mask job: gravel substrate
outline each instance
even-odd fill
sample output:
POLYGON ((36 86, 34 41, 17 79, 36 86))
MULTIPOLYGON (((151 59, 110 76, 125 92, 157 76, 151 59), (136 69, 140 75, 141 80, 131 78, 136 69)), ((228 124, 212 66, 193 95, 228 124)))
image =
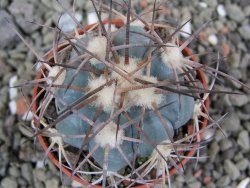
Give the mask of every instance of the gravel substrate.
MULTIPOLYGON (((17 77, 18 82, 34 79, 35 73, 34 69, 35 57, 8 26, 13 25, 35 49, 41 56, 52 47, 54 33, 49 29, 27 21, 32 21, 49 26, 55 26, 58 18, 63 11, 55 0, 2 0, 0 4, 0 121, 0 188, 56 188, 61 187, 62 183, 59 177, 59 172, 50 162, 46 161, 46 168, 43 163, 44 154, 39 144, 28 138, 31 134, 23 125, 29 125, 30 121, 24 121, 23 114, 17 115, 12 115, 8 105, 10 101, 14 101, 22 96, 22 92, 9 91, 10 78, 17 77), (5 18, 9 20, 8 24, 5 18)), ((241 93, 241 95, 232 95, 216 94, 211 96, 211 117, 217 119, 224 114, 228 113, 227 117, 221 125, 222 129, 227 133, 227 138, 217 129, 208 133, 215 137, 201 152, 203 156, 208 156, 207 160, 202 158, 195 169, 195 161, 189 163, 185 168, 184 174, 172 177, 172 187, 177 188, 188 187, 192 188, 209 187, 245 188, 250 180, 250 142, 249 138, 250 124, 250 92, 237 83, 222 78, 215 87, 216 90, 223 90, 241 93)), ((158 20, 164 21, 168 20, 171 24, 181 24, 192 18, 191 24, 187 26, 186 30, 195 31, 204 23, 212 19, 211 23, 200 34, 198 39, 189 46, 197 53, 212 52, 219 52, 224 58, 219 69, 231 75, 250 86, 250 5, 249 0, 230 0, 226 1, 220 0, 177 0, 163 5, 164 10, 158 20)), ((83 17, 82 24, 85 25, 87 21, 86 14, 91 11, 89 1, 76 0, 76 12, 83 17)), ((140 11, 152 5, 152 0, 133 1, 133 5, 136 11, 140 11)), ((80 187, 80 185, 66 177, 63 177, 65 187, 80 187)), ((202 62, 212 62, 213 55, 201 57, 202 62)), ((71 7, 69 0, 62 0, 63 4, 67 8, 71 7)), ((29 96, 31 89, 23 89, 24 96, 29 96)))

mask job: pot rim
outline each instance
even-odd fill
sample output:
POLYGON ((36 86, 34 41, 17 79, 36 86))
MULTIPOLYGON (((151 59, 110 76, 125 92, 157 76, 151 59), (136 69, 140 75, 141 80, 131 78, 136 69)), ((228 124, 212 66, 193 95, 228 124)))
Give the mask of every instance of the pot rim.
MULTIPOLYGON (((76 175, 72 175, 72 171, 71 171, 62 165, 62 167, 59 163, 59 161, 49 150, 48 157, 51 162, 55 165, 60 169, 61 167, 62 172, 69 177, 74 180, 82 184, 82 185, 89 186, 90 184, 89 182, 83 179, 76 175)), ((206 89, 208 88, 206 81, 205 73, 202 70, 198 69, 197 71, 196 69, 198 79, 200 80, 205 90, 206 89)), ((144 185, 139 185, 133 187, 135 188, 144 188, 151 187, 157 184, 161 181, 161 178, 159 178, 155 180, 154 181, 144 185)), ((46 140, 45 139, 42 135, 38 135, 38 139, 44 151, 48 150, 48 145, 46 140)), ((196 56, 193 56, 192 50, 187 47, 183 50, 183 52, 182 53, 187 56, 191 56, 192 55, 191 59, 194 61, 198 60, 196 56)), ((113 19, 110 23, 114 24, 119 27, 123 26, 124 24, 123 20, 119 19, 113 19)), ((36 97, 39 91, 39 89, 38 85, 35 85, 33 90, 32 101, 35 100, 36 97)), ((191 159, 187 158, 183 158, 185 159, 181 159, 181 161, 178 165, 179 168, 181 168, 191 159)), ((202 117, 202 121, 201 128, 200 130, 204 129, 207 125, 208 121, 207 119, 202 117)), ((196 148, 191 149, 193 150, 188 151, 186 156, 189 157, 193 157, 196 152, 196 148)), ((69 45, 67 43, 63 43, 58 45, 58 51, 62 50, 63 49, 69 45)), ((47 61, 51 60, 53 57, 53 50, 50 50, 47 54, 47 61)), ((204 103, 207 111, 209 111, 209 98, 208 96, 204 103)), ((85 26, 85 30, 88 30, 98 25, 96 23, 85 26)), ((173 167, 174 168, 171 168, 169 172, 171 176, 177 173, 177 169, 173 167)), ((32 111, 36 113, 37 107, 37 101, 33 103, 32 107, 32 111)), ((42 77, 43 76, 41 70, 37 75, 36 79, 38 79, 42 77)), ((200 135, 201 140, 203 140, 204 134, 205 133, 201 132, 200 135)), ((83 30, 82 29, 78 29, 79 34, 84 34, 83 30)), ((97 185, 93 185, 91 187, 95 188, 99 188, 102 186, 97 185)), ((34 118, 34 123, 36 127, 37 124, 37 120, 38 119, 34 118)), ((106 20, 102 23, 106 24, 110 21, 106 20)), ((192 131, 188 130, 188 134, 192 134, 192 131)), ((204 107, 202 110, 204 111, 204 107)), ((191 125, 186 125, 189 126, 191 125)))

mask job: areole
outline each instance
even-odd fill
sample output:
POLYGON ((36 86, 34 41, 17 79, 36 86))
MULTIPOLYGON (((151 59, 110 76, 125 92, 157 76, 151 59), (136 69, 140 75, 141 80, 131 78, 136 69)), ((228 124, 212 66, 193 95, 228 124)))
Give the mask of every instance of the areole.
MULTIPOLYGON (((90 183, 84 180, 78 176, 76 175, 72 175, 72 171, 66 168, 62 165, 63 166, 60 166, 58 158, 53 154, 50 151, 48 154, 48 158, 59 168, 61 168, 63 173, 70 177, 74 180, 84 185, 90 185, 90 183)), ((38 106, 38 102, 36 98, 40 90, 39 86, 37 84, 34 88, 33 93, 33 100, 36 100, 33 104, 32 108, 34 113, 35 111, 36 113, 38 106)), ((207 87, 205 76, 203 72, 203 71, 198 69, 196 72, 197 72, 197 76, 198 80, 200 80, 205 90, 207 87)), ((44 150, 45 152, 48 148, 48 141, 42 135, 38 135, 38 139, 44 150)), ((189 48, 185 48, 182 52, 184 56, 190 56, 193 61, 197 60, 195 56, 192 56, 192 52, 189 48)), ((115 19, 110 22, 118 27, 124 26, 124 22, 120 19, 115 19)), ((160 181, 160 179, 145 185, 140 185, 134 187, 140 188, 147 187, 152 187, 160 181)), ((47 53, 47 61, 53 61, 53 50, 52 50, 47 53)), ((184 157, 178 165, 180 169, 181 167, 187 163, 189 159, 184 157)), ((203 118, 201 118, 202 123, 200 128, 205 129, 207 125, 207 119, 203 118)), ((61 43, 58 47, 58 51, 62 50, 70 44, 66 43, 61 43)), ((186 156, 192 157, 190 156, 194 156, 196 152, 195 148, 187 152, 186 156)), ((90 29, 92 29, 97 26, 97 24, 93 24, 85 27, 86 32, 90 29)), ((207 98, 204 103, 205 105, 206 110, 209 110, 209 98, 207 98)), ((189 125, 188 132, 187 134, 191 135, 193 133, 192 129, 193 125, 189 125)), ((170 175, 177 173, 177 169, 175 168, 171 168, 170 171, 170 175)), ((43 76, 42 72, 38 72, 37 79, 39 79, 43 77, 43 76)), ((81 29, 78 29, 79 34, 83 34, 85 32, 81 29)), ((37 126, 38 124, 37 119, 34 119, 35 125, 37 126)), ((200 138, 203 139, 203 132, 200 133, 200 138)), ((95 187, 98 188, 102 186, 95 185, 91 187, 95 187)), ((108 23, 108 21, 103 21, 104 24, 108 23)))

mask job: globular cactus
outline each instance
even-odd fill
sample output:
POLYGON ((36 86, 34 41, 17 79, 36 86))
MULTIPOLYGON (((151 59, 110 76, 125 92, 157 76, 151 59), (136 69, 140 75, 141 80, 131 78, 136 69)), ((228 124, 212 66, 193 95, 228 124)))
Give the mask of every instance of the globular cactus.
MULTIPOLYGON (((100 184, 104 187, 108 185, 115 187, 125 185, 147 184, 162 176, 163 186, 170 175, 169 170, 173 167, 180 171, 180 159, 185 157, 185 152, 198 148, 201 141, 200 129, 202 128, 199 117, 211 120, 207 112, 205 101, 211 88, 204 88, 201 84, 201 80, 197 78, 197 71, 205 68, 192 57, 186 57, 185 49, 195 36, 191 35, 182 45, 176 37, 178 32, 181 28, 174 29, 160 24, 146 22, 133 12, 134 19, 130 18, 130 9, 128 4, 127 18, 110 9, 110 14, 118 14, 122 19, 101 21, 85 29, 76 29, 74 35, 58 31, 62 35, 64 40, 49 53, 48 61, 39 59, 39 64, 43 63, 43 69, 39 69, 41 75, 36 81, 39 92, 33 98, 33 103, 39 106, 35 108, 34 117, 36 128, 35 135, 50 137, 48 153, 57 142, 60 166, 69 169, 75 175, 83 179, 87 177, 89 183, 93 185, 100 184), (188 122, 195 127, 192 135, 182 134, 187 128, 188 122), (49 109, 55 109, 56 117, 48 114, 49 109), (170 35, 162 36, 158 30, 162 30, 170 35), (158 172, 152 177, 151 173, 154 169, 158 172), (74 151, 72 159, 67 155, 72 155, 72 150, 74 151)), ((216 69, 209 68, 205 70, 218 74, 224 75, 216 69)), ((100 15, 97 10, 97 14, 100 20, 100 15)), ((108 8, 103 5, 103 9, 108 8)))

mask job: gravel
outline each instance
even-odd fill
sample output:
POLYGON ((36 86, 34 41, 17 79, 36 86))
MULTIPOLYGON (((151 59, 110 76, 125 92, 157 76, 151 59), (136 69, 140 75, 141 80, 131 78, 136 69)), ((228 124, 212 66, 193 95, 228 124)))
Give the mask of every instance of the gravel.
POLYGON ((248 151, 250 148, 250 144, 249 135, 248 131, 244 130, 240 132, 238 136, 237 142, 242 149, 248 151))
POLYGON ((243 21, 245 18, 245 16, 241 8, 242 7, 240 7, 236 4, 230 4, 226 6, 226 10, 230 19, 239 23, 243 21))
POLYGON ((17 182, 15 181, 17 180, 11 177, 4 177, 6 178, 2 179, 1 184, 2 188, 17 188, 18 186, 17 182))
MULTIPOLYGON (((0 132, 0 188, 57 188, 62 186, 58 169, 49 162, 46 169, 43 165, 44 153, 38 143, 33 144, 30 131, 21 125, 30 125, 30 122, 24 122, 21 118, 11 114, 8 105, 10 99, 8 86, 10 78, 17 75, 18 81, 34 79, 34 72, 32 68, 36 59, 30 50, 29 51, 12 30, 7 27, 6 16, 10 22, 25 38, 34 49, 41 55, 50 49, 53 43, 54 33, 50 29, 26 22, 32 21, 54 27, 60 15, 65 13, 57 1, 44 0, 40 2, 35 0, 13 0, 11 1, 1 1, 0 20, 0 132)), ((211 115, 216 121, 222 114, 229 113, 220 125, 227 134, 227 138, 217 129, 214 134, 214 138, 201 152, 201 156, 208 156, 208 159, 201 159, 196 169, 194 169, 195 162, 190 162, 185 168, 184 176, 178 175, 171 178, 173 187, 192 187, 196 188, 203 187, 209 188, 224 187, 237 187, 240 183, 245 186, 249 184, 250 170, 249 156, 250 152, 249 140, 250 124, 250 103, 249 92, 238 84, 219 77, 216 88, 236 92, 243 95, 232 95, 216 94, 211 97, 211 115)), ((175 1, 168 1, 168 14, 160 17, 165 22, 171 13, 176 17, 168 22, 179 25, 190 18, 193 18, 185 30, 194 32, 205 22, 215 18, 202 33, 204 38, 194 41, 190 46, 196 53, 216 52, 226 43, 227 56, 220 62, 220 70, 229 73, 244 82, 250 84, 250 57, 249 53, 250 45, 250 9, 249 0, 233 0, 229 1, 215 0, 208 0, 202 1, 194 0, 188 1, 179 0, 175 1), (177 18, 180 20, 178 24, 177 18)), ((89 8, 91 2, 76 0, 76 12, 82 14, 82 24, 85 25, 87 21, 86 14, 92 12, 89 8)), ((72 181, 68 178, 64 177, 66 188, 79 187, 77 183, 72 181)), ((209 55, 211 59, 201 56, 201 62, 212 63, 215 56, 209 55)), ((70 1, 63 0, 62 4, 67 9, 71 8, 70 1)), ((136 10, 142 10, 138 5, 139 0, 132 3, 136 10)), ((23 93, 31 95, 31 89, 27 88, 23 93)), ((147 0, 147 8, 152 5, 153 0, 147 0)), ((180 36, 182 40, 186 40, 186 36, 180 36)), ((22 95, 18 93, 13 100, 22 95)), ((73 26, 69 24, 67 30, 73 26)))
POLYGON ((234 112, 230 113, 229 114, 222 124, 223 125, 221 125, 223 129, 231 132, 235 132, 239 130, 241 125, 240 120, 240 119, 236 113, 234 112))
POLYGON ((226 175, 222 177, 215 183, 220 187, 227 187, 225 186, 229 185, 230 181, 230 177, 227 175, 226 175))
POLYGON ((59 182, 58 178, 54 178, 47 180, 45 183, 45 187, 48 188, 58 188, 59 186, 59 182))
MULTIPOLYGON (((16 42, 20 41, 20 40, 16 35, 14 31, 10 27, 10 25, 14 25, 13 20, 11 16, 8 12, 4 10, 0 10, 0 26, 1 24, 0 31, 1 35, 0 40, 0 50, 2 49, 9 48, 13 47, 16 42)), ((4 71, 0 69, 0 74, 1 76, 1 71, 4 71)), ((0 67, 1 69, 1 65, 0 67)))
POLYGON ((29 163, 24 163, 23 165, 22 163, 21 169, 22 177, 30 183, 32 182, 32 176, 33 178, 32 173, 32 169, 33 169, 31 164, 29 163))
POLYGON ((239 28, 239 32, 243 39, 248 40, 250 40, 250 34, 249 36, 250 29, 250 25, 244 25, 239 28))
POLYGON ((244 158, 245 159, 241 159, 238 163, 237 161, 236 166, 240 171, 244 171, 248 168, 249 162, 249 160, 248 160, 244 158))
POLYGON ((232 141, 229 139, 223 139, 220 144, 220 149, 222 152, 231 148, 233 145, 232 141))
POLYGON ((225 172, 228 174, 231 179, 231 180, 235 180, 240 177, 240 172, 236 165, 230 160, 225 160, 224 165, 225 172))
POLYGON ((241 107, 246 105, 249 101, 249 97, 246 95, 241 94, 237 95, 230 95, 230 99, 232 104, 237 107, 241 107))

